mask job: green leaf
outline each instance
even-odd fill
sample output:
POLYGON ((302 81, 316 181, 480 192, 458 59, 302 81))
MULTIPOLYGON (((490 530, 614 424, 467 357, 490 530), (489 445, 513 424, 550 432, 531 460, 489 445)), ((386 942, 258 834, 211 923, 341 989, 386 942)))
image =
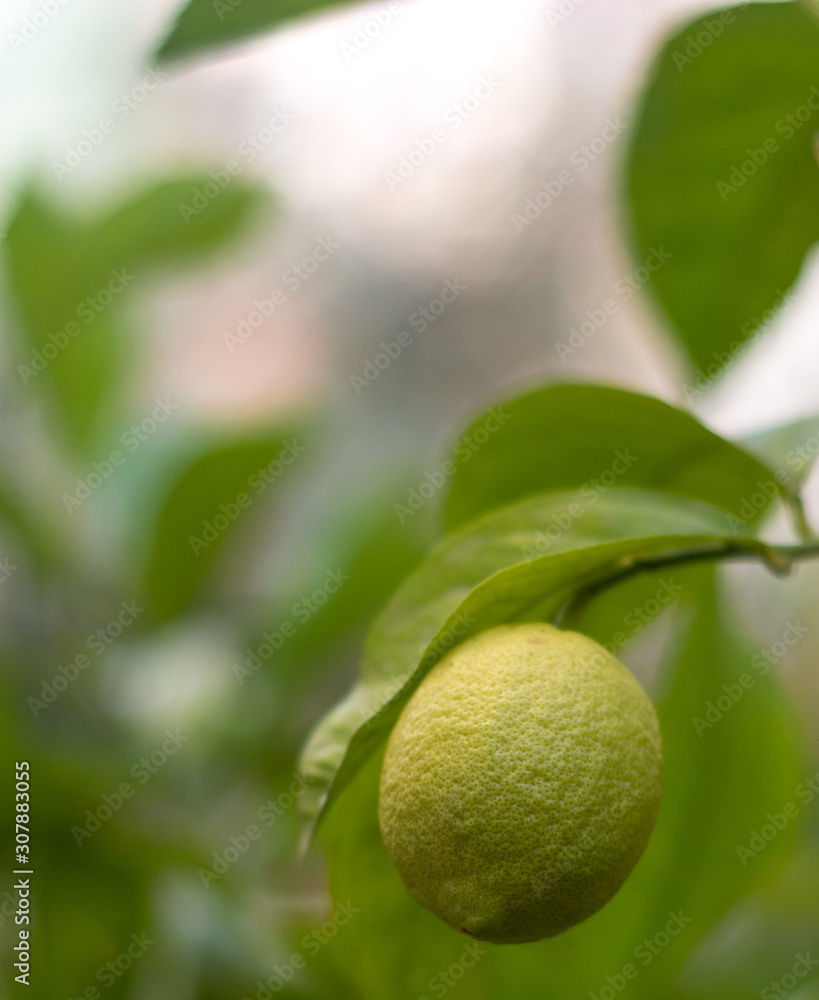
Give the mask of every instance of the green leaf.
POLYGON ((31 563, 38 571, 63 565, 66 556, 62 541, 53 530, 31 498, 23 495, 9 483, 0 483, 0 522, 14 534, 31 563))
POLYGON ((171 32, 157 53, 157 60, 164 62, 190 55, 204 49, 229 43, 274 29, 284 22, 337 4, 340 0, 190 0, 179 16, 171 32))
POLYGON ((96 251, 91 233, 65 217, 30 192, 22 200, 8 230, 5 246, 12 296, 16 300, 22 336, 18 356, 17 374, 25 392, 44 391, 55 422, 72 451, 84 453, 95 430, 96 419, 106 402, 112 398, 123 375, 125 363, 121 331, 115 321, 116 298, 131 282, 112 273, 127 262, 108 258, 102 248, 96 251), (96 308, 98 301, 111 295, 111 303, 100 310, 96 308))
MULTIPOLYGON (((691 956, 678 982, 674 1000, 743 1000, 750 996, 759 996, 763 985, 770 987, 792 973, 797 954, 809 951, 819 939, 819 916, 816 909, 816 900, 819 896, 819 852, 806 836, 804 848, 778 879, 769 887, 743 901, 727 915, 691 956)), ((804 965, 800 965, 798 979, 805 984, 813 980, 814 996, 819 995, 819 982, 804 965)), ((812 993, 792 993, 793 1000, 808 1000, 812 993)), ((769 997, 776 997, 776 989, 769 989, 769 997)))
POLYGON ((712 503, 739 517, 741 504, 758 491, 760 481, 771 481, 771 473, 755 458, 706 429, 690 415, 653 398, 603 386, 562 384, 544 387, 507 402, 476 419, 453 447, 454 469, 445 508, 445 524, 449 532, 494 507, 509 504, 527 495, 578 488, 588 496, 602 495, 611 485, 641 487, 712 503))
POLYGON ((652 71, 639 109, 627 166, 627 183, 635 258, 640 264, 659 246, 672 256, 652 273, 650 288, 700 372, 690 392, 697 396, 713 376, 743 353, 745 342, 770 320, 799 274, 806 252, 819 236, 819 172, 813 146, 819 119, 819 96, 815 68, 819 59, 819 22, 805 3, 753 3, 715 12, 686 25, 666 43, 652 71))
POLYGON ((740 443, 747 451, 755 455, 774 471, 775 477, 793 493, 797 493, 802 487, 810 474, 819 452, 819 416, 805 418, 746 436, 740 443))
POLYGON ((107 410, 118 397, 131 352, 122 325, 122 306, 134 289, 142 286, 159 266, 202 258, 240 230, 260 203, 258 191, 245 187, 228 187, 197 210, 193 206, 195 193, 211 179, 204 176, 162 183, 138 194, 101 221, 71 218, 30 190, 23 196, 9 227, 5 247, 11 291, 16 303, 21 337, 17 374, 26 391, 44 390, 53 418, 68 446, 77 455, 89 455, 107 410))
POLYGON ((277 490, 282 477, 297 463, 305 447, 299 435, 291 436, 279 431, 210 446, 191 460, 169 485, 151 529, 142 588, 142 593, 155 619, 164 621, 184 611, 201 596, 224 551, 251 516, 252 507, 261 505, 264 498, 277 490))
POLYGON ((192 175, 188 177, 167 180, 135 196, 116 210, 97 227, 95 238, 99 247, 104 247, 109 259, 124 259, 131 266, 141 270, 166 262, 196 260, 219 248, 259 215, 264 205, 265 197, 261 189, 249 186, 232 176, 223 188, 209 175, 192 175))
POLYGON ((554 620, 569 599, 660 558, 730 551, 764 554, 764 545, 752 539, 724 535, 725 513, 701 504, 642 491, 613 488, 593 501, 579 493, 539 497, 491 514, 444 541, 401 588, 368 633, 358 682, 348 696, 326 716, 311 738, 302 757, 302 769, 314 787, 303 798, 304 812, 317 819, 388 733, 406 700, 441 656, 454 645, 483 630, 505 622, 554 620))
POLYGON ((767 822, 767 812, 778 812, 793 795, 801 776, 797 723, 774 677, 755 666, 756 648, 730 624, 730 612, 717 588, 708 588, 696 609, 689 637, 679 652, 670 691, 659 707, 666 768, 661 818, 631 891, 649 900, 642 925, 661 927, 670 908, 681 908, 692 920, 690 939, 677 938, 664 952, 662 963, 653 963, 648 972, 649 993, 658 990, 671 965, 678 972, 694 941, 701 939, 732 904, 768 879, 793 847, 794 824, 755 857, 740 856, 739 846, 748 847, 753 832, 767 822), (709 712, 709 702, 718 706, 719 718, 709 712), (746 688, 739 682, 742 677, 752 686, 746 688))

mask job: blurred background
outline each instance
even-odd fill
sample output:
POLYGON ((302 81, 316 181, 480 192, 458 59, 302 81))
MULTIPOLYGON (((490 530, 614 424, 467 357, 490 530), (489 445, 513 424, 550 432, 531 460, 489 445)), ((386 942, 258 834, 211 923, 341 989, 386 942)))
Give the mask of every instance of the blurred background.
MULTIPOLYGON (((682 0, 508 0, 398 0, 340 6, 229 46, 160 65, 153 58, 180 10, 176 0, 6 0, 0 12, 0 325, 2 479, 0 485, 1 746, 9 783, 13 760, 31 761, 37 953, 32 996, 208 999, 249 996, 332 911, 320 851, 298 865, 298 752, 316 719, 348 688, 368 622, 437 536, 435 503, 402 520, 395 512, 476 409, 547 380, 605 381, 689 407, 717 432, 734 437, 815 412, 819 374, 819 264, 809 256, 793 293, 739 359, 692 398, 692 368, 646 295, 626 243, 621 177, 638 90, 663 38, 710 5, 682 0), (525 208, 543 190, 552 192, 548 210, 525 208), (598 325, 592 318, 613 297, 617 310, 598 325)), ((779 639, 790 615, 816 622, 816 570, 806 567, 784 584, 751 569, 729 572, 738 611, 762 649, 779 639)), ((722 996, 758 996, 768 980, 751 970, 757 949, 736 944, 764 907, 757 899, 724 920, 692 959, 686 996, 700 996, 700 981, 742 983, 722 996)), ((804 733, 806 775, 819 769, 819 689, 816 629, 775 665, 804 733)), ((804 886, 819 887, 815 846, 768 891, 798 929, 785 932, 787 955, 819 940, 819 913, 804 886)), ((328 946, 317 972, 298 972, 280 994, 320 998, 357 996, 328 946)), ((11 995, 11 870, 10 859, 0 875, 0 995, 11 995)), ((807 487, 808 513, 819 518, 816 477, 807 487)), ((799 998, 819 997, 815 983, 798 978, 799 998)), ((216 13, 227 22, 240 8, 227 0, 216 13)))

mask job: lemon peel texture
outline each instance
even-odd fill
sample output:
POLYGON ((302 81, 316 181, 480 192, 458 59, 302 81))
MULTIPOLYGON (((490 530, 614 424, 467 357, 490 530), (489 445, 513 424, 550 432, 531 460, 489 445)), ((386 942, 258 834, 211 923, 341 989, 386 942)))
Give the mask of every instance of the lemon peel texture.
POLYGON ((484 941, 522 944, 558 934, 597 912, 619 889, 645 849, 659 809, 662 779, 662 748, 654 707, 630 672, 602 647, 587 637, 540 623, 495 627, 452 649, 422 682, 405 707, 388 741, 381 775, 379 817, 384 844, 404 884, 415 899, 453 927, 484 941))

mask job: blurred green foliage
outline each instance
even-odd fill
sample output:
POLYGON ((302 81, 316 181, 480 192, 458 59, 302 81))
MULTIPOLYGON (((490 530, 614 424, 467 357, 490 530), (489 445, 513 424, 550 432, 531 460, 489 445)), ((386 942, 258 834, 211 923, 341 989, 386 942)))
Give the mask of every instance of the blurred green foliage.
POLYGON ((157 60, 164 62, 196 54, 215 46, 220 46, 270 30, 289 20, 337 5, 344 0, 189 0, 179 16, 175 25, 157 53, 157 60))
POLYGON ((819 99, 815 68, 819 55, 819 23, 810 3, 751 3, 712 12, 682 27, 665 43, 641 99, 627 170, 628 206, 635 256, 641 262, 653 247, 662 245, 672 258, 654 273, 650 288, 698 370, 703 383, 742 354, 744 344, 782 308, 808 250, 819 237, 819 184, 814 148, 819 99))
POLYGON ((162 266, 199 259, 217 249, 249 219, 260 204, 260 192, 238 186, 221 192, 205 209, 187 214, 180 210, 209 179, 207 175, 167 181, 134 196, 104 218, 96 220, 75 219, 51 206, 32 189, 23 194, 6 236, 6 259, 20 321, 18 326, 24 349, 17 368, 23 387, 38 390, 42 385, 67 444, 78 454, 87 454, 107 410, 118 398, 130 360, 127 338, 121 327, 121 308, 124 295, 162 266))
POLYGON ((292 466, 307 447, 298 437, 287 437, 280 431, 274 434, 227 443, 212 444, 183 468, 163 501, 157 521, 151 528, 143 588, 145 599, 155 618, 162 621, 187 610, 211 574, 219 555, 249 508, 292 466))

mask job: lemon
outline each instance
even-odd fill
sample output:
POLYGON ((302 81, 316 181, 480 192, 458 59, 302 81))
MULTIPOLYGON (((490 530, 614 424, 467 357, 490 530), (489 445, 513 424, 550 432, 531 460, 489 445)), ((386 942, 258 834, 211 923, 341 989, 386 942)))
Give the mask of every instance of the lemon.
POLYGON ((383 840, 402 881, 414 898, 453 927, 483 941, 520 944, 555 935, 594 914, 617 892, 643 852, 656 819, 661 797, 662 752, 658 721, 652 705, 633 676, 612 655, 590 638, 541 623, 495 627, 454 648, 435 666, 408 701, 388 741, 381 775, 379 817, 383 840))

